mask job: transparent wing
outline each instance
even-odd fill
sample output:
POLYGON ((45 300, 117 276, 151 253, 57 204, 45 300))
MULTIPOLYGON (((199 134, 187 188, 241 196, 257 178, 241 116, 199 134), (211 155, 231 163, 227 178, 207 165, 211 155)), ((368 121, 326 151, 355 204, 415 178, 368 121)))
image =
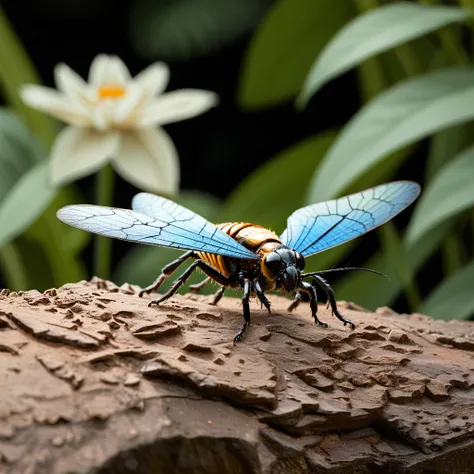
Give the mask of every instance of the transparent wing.
POLYGON ((420 187, 417 183, 406 181, 398 181, 377 186, 358 193, 336 199, 307 206, 296 211, 288 218, 287 228, 280 237, 283 243, 299 252, 306 257, 346 242, 363 234, 377 227, 391 219, 412 203, 418 196, 420 192, 420 187))
MULTIPOLYGON (((131 210, 110 207, 91 205, 73 205, 64 207, 57 212, 57 217, 63 222, 86 231, 118 239, 140 243, 186 250, 194 250, 218 254, 231 257, 246 259, 256 259, 260 257, 248 250, 208 221, 191 211, 163 198, 158 198, 163 200, 163 210, 159 207, 152 206, 148 214, 131 210)), ((140 207, 140 200, 146 198, 141 198, 136 201, 136 207, 140 207)), ((141 209, 146 210, 146 205, 141 209)))

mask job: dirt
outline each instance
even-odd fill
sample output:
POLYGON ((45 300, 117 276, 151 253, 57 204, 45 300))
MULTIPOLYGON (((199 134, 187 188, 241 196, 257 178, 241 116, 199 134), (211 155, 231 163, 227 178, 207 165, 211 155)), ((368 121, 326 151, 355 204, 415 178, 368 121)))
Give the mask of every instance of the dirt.
POLYGON ((217 307, 209 305, 207 296, 178 295, 159 307, 147 307, 151 297, 138 298, 138 287, 92 279, 44 292, 0 292, 0 473, 310 473, 474 473, 474 324, 467 322, 433 320, 421 314, 400 315, 385 307, 372 313, 351 303, 339 302, 340 310, 357 324, 354 331, 344 327, 323 305, 319 310, 320 318, 330 324, 327 330, 312 323, 308 306, 302 305, 292 314, 287 313, 288 299, 271 295, 272 315, 252 300, 252 325, 240 344, 232 341, 243 320, 239 298, 223 298, 217 307))

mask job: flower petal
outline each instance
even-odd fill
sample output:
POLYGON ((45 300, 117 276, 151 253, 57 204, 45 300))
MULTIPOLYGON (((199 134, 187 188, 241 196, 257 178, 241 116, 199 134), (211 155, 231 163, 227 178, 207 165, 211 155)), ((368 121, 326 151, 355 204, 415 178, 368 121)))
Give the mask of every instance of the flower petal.
POLYGON ((25 85, 20 90, 21 97, 24 102, 31 107, 58 118, 64 121, 75 125, 86 126, 91 123, 90 118, 86 112, 62 94, 53 89, 36 85, 25 85))
POLYGON ((114 124, 119 125, 133 126, 134 113, 142 103, 144 98, 144 90, 132 83, 127 88, 126 95, 118 100, 114 104, 114 115, 113 120, 114 124))
POLYGON ((118 155, 113 164, 119 174, 126 180, 141 189, 171 195, 177 193, 179 186, 179 161, 177 152, 169 135, 163 129, 148 129, 127 132, 122 135, 123 139, 122 145, 118 155))
POLYGON ((119 57, 115 56, 109 56, 108 76, 106 82, 112 84, 128 84, 131 80, 131 76, 129 71, 127 67, 123 61, 119 57))
POLYGON ((52 148, 51 155, 51 160, 52 180, 54 185, 62 184, 76 180, 97 171, 109 160, 114 156, 116 156, 120 145, 120 134, 115 131, 105 133, 101 133, 92 129, 76 127, 67 127, 58 135, 52 148))
POLYGON ((203 113, 217 104, 218 98, 216 94, 208 91, 189 89, 184 89, 165 94, 155 99, 141 110, 137 118, 138 125, 145 126, 160 125, 179 121, 187 119, 203 113))
POLYGON ((82 114, 86 116, 90 115, 90 107, 91 109, 89 86, 79 75, 65 64, 61 63, 54 68, 55 81, 58 88, 74 106, 77 110, 82 112, 82 114))
POLYGON ((162 94, 168 85, 170 75, 168 66, 162 62, 158 62, 149 66, 134 77, 134 83, 140 88, 146 91, 147 95, 151 98, 158 94, 162 94))
POLYGON ((108 68, 109 59, 107 55, 103 54, 98 54, 93 60, 91 64, 89 72, 88 83, 93 86, 97 86, 103 84, 104 84, 104 77, 106 76, 106 72, 108 68))
POLYGON ((74 71, 70 67, 63 63, 59 63, 54 69, 55 80, 57 88, 67 96, 73 97, 77 97, 83 91, 87 88, 87 83, 74 71))

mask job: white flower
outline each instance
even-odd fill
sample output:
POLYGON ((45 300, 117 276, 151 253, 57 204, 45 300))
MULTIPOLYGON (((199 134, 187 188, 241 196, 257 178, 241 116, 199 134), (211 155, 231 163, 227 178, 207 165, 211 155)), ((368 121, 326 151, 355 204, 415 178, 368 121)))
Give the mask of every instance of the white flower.
POLYGON ((161 126, 165 124, 191 118, 206 111, 218 103, 216 94, 204 90, 185 89, 163 94, 169 79, 169 68, 163 63, 155 63, 133 78, 124 63, 116 56, 98 55, 91 64, 88 82, 85 81, 65 64, 59 64, 55 69, 55 79, 58 90, 36 85, 24 85, 21 91, 22 98, 28 105, 58 118, 70 124, 57 137, 51 152, 52 181, 56 184, 63 184, 95 172, 110 161, 121 176, 139 188, 169 194, 176 192, 179 185, 179 164, 177 152, 171 139, 161 126))

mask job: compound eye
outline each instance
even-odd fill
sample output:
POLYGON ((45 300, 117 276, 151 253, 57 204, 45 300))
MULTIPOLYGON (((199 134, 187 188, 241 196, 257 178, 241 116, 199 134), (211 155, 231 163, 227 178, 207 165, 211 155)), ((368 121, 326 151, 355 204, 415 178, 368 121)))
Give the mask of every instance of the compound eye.
POLYGON ((282 261, 280 256, 275 252, 272 252, 267 255, 265 259, 265 263, 266 267, 270 270, 271 273, 275 274, 275 275, 279 273, 282 267, 282 261))
POLYGON ((301 254, 297 253, 296 256, 296 260, 297 266, 300 271, 303 271, 305 267, 305 260, 303 256, 301 254))

